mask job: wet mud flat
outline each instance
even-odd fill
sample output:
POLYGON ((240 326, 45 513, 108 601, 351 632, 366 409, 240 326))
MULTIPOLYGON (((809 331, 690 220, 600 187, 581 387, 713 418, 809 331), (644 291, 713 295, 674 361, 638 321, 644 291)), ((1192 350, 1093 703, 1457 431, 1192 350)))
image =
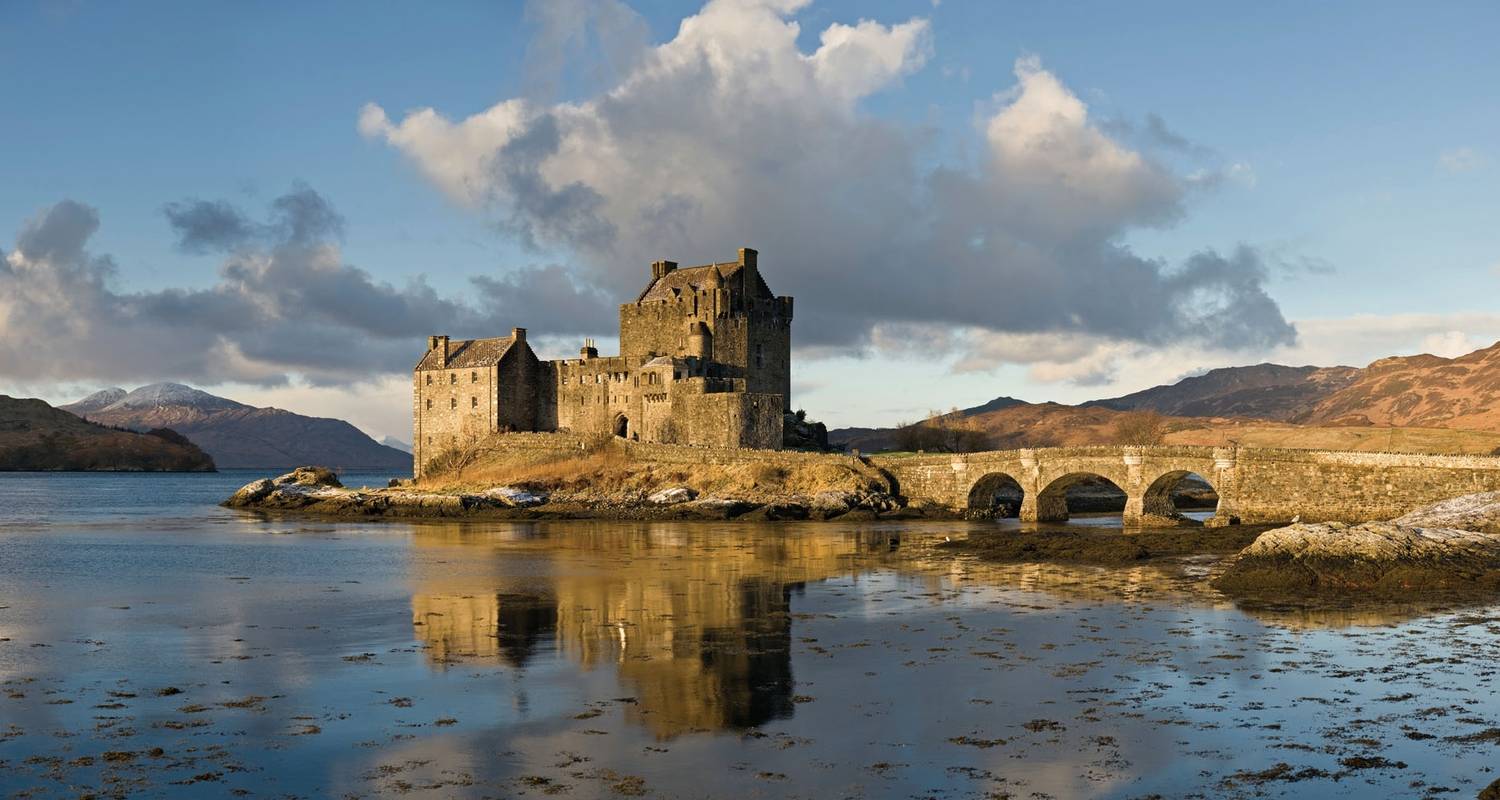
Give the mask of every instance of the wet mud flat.
POLYGON ((980 561, 938 545, 988 528, 968 523, 777 524, 597 523, 354 525, 234 517, 197 530, 64 531, 0 536, 0 788, 5 797, 1019 797, 1474 797, 1500 775, 1500 713, 1492 661, 1500 649, 1500 608, 1480 605, 1238 604, 1206 587, 1198 560, 1148 559, 1109 565, 980 561))
POLYGON ((965 538, 942 543, 945 549, 1000 563, 1035 562, 1110 565, 1128 564, 1154 559, 1194 556, 1227 556, 1238 552, 1253 542, 1261 533, 1279 527, 1275 525, 1236 525, 1221 527, 1190 525, 1177 527, 1126 529, 1104 524, 1115 519, 1107 515, 1084 516, 1092 525, 1049 524, 1022 526, 1015 524, 975 530, 965 538))

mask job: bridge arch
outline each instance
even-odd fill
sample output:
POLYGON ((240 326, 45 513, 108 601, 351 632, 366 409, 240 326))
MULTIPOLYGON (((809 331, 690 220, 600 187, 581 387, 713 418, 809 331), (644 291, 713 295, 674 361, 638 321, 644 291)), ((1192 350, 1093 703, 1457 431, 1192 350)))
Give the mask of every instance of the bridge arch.
POLYGON ((1115 491, 1110 497, 1107 508, 1096 506, 1097 510, 1116 510, 1114 494, 1118 494, 1118 510, 1124 511, 1128 500, 1125 488, 1116 480, 1093 471, 1074 471, 1054 478, 1037 493, 1034 505, 1030 505, 1030 513, 1023 513, 1023 519, 1045 522, 1066 521, 1069 517, 1069 491, 1089 485, 1112 487, 1115 491))
POLYGON ((996 471, 985 474, 972 485, 968 494, 967 508, 969 513, 976 516, 992 516, 996 518, 1013 517, 1019 516, 1026 496, 1024 489, 1018 480, 1008 473, 996 471))
POLYGON ((1185 469, 1177 469, 1165 472, 1157 477, 1147 486, 1142 494, 1140 514, 1144 521, 1166 521, 1181 522, 1189 519, 1181 512, 1204 507, 1187 504, 1180 507, 1174 495, 1185 479, 1197 479, 1214 491, 1211 502, 1206 508, 1216 509, 1218 503, 1217 490, 1208 479, 1198 473, 1185 469))

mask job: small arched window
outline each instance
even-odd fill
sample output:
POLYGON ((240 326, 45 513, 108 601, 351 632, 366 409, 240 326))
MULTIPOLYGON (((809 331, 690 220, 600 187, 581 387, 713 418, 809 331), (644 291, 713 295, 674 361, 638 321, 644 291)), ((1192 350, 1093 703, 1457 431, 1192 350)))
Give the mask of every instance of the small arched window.
POLYGON ((430 387, 433 383, 432 375, 430 373, 426 375, 426 384, 430 387))
POLYGON ((471 408, 478 408, 478 399, 476 395, 475 397, 471 397, 471 408))
POLYGON ((477 372, 471 372, 471 383, 478 383, 478 376, 477 372))
POLYGON ((457 409, 457 402, 456 398, 450 398, 450 409, 457 409))
POLYGON ((430 397, 426 401, 426 407, 429 411, 433 408, 433 401, 430 397))
POLYGON ((450 384, 456 385, 457 381, 457 377, 456 373, 450 373, 450 384))

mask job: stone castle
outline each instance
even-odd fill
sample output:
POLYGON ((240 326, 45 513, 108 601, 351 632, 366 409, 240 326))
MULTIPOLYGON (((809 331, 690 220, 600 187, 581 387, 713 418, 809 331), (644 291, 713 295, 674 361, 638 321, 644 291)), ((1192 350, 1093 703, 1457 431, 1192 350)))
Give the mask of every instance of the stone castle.
POLYGON ((653 262, 649 282, 633 302, 620 305, 620 355, 603 357, 588 339, 576 359, 541 361, 528 345, 525 328, 514 328, 509 337, 463 340, 431 335, 426 352, 413 370, 414 472, 419 478, 426 463, 444 450, 496 432, 554 431, 617 436, 633 441, 726 448, 780 448, 784 413, 789 409, 792 297, 774 295, 758 270, 756 250, 740 249, 738 260, 680 269, 674 261, 653 262))

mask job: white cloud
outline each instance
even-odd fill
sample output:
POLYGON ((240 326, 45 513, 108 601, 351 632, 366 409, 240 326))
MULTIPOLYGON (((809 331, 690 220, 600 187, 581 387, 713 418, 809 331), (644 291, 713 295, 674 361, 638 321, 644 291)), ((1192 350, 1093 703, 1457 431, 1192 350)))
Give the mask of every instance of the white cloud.
POLYGON ((724 257, 739 246, 758 246, 765 274, 777 291, 798 296, 797 342, 808 352, 844 352, 870 344, 879 325, 944 325, 1003 333, 1063 332, 1154 345, 1186 340, 1234 348, 1263 347, 1291 341, 1296 335, 1264 288, 1267 272, 1254 255, 1204 253, 1175 266, 1139 256, 1121 243, 1132 227, 1168 225, 1180 218, 1191 181, 1110 136, 1091 119, 1086 104, 1033 56, 1016 62, 1014 88, 1000 93, 980 126, 985 152, 974 164, 931 167, 930 134, 870 116, 861 101, 891 88, 930 60, 933 49, 928 21, 834 23, 823 28, 811 53, 798 48, 799 26, 792 16, 806 0, 714 0, 682 22, 674 38, 646 51, 608 90, 575 102, 545 103, 514 97, 464 119, 421 108, 393 121, 378 104, 363 109, 358 128, 402 151, 444 193, 535 246, 562 253, 613 296, 637 291, 649 262, 663 256, 691 264, 724 257))
POLYGON ((1474 171, 1490 166, 1491 158, 1485 154, 1470 147, 1460 147, 1441 153, 1438 159, 1438 164, 1440 168, 1449 173, 1461 173, 1474 171))

